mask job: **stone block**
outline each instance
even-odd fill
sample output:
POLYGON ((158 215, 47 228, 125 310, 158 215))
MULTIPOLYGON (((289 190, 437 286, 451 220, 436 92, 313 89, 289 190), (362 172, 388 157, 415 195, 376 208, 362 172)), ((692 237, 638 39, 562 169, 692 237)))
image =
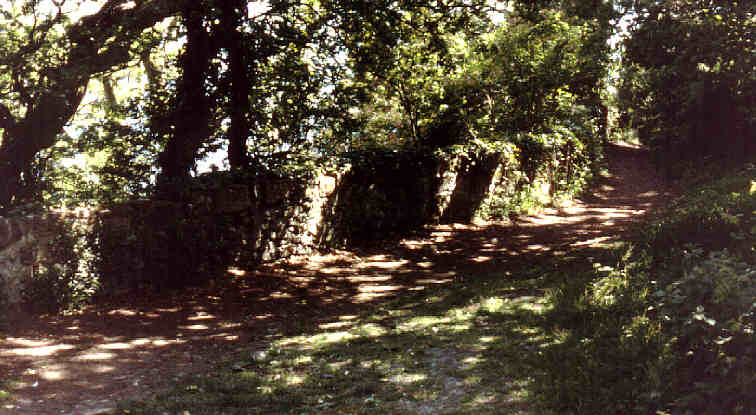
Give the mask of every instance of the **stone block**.
POLYGON ((241 212, 250 208, 251 202, 249 187, 245 185, 231 185, 218 190, 215 194, 215 208, 217 213, 225 214, 241 212))
POLYGON ((28 230, 23 220, 19 219, 4 218, 0 218, 0 249, 3 249, 15 243, 23 237, 23 236, 28 230))
POLYGON ((0 279, 4 280, 0 284, 4 291, 2 295, 6 304, 16 305, 21 302, 21 294, 23 290, 24 280, 31 275, 33 265, 30 263, 25 264, 23 258, 24 256, 23 251, 30 249, 30 242, 31 235, 26 235, 15 242, 3 248, 0 252, 0 279))
POLYGON ((105 229, 109 232, 123 233, 127 232, 131 228, 132 220, 129 216, 121 215, 108 214, 102 218, 102 222, 105 229))

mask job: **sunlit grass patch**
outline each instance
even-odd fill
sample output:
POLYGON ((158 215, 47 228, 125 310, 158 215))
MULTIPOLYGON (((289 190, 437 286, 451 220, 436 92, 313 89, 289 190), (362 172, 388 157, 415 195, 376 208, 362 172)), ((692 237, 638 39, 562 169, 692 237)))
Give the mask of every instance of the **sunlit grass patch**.
POLYGON ((409 332, 414 332, 436 328, 442 324, 446 324, 452 321, 452 319, 448 317, 430 316, 421 316, 417 317, 411 318, 403 322, 397 327, 400 331, 409 332))
POLYGON ((506 305, 504 299, 500 298, 488 298, 482 302, 482 309, 489 312, 500 312, 502 308, 506 305))
POLYGON ((451 324, 444 327, 444 332, 449 333, 463 333, 469 331, 471 328, 471 324, 467 323, 461 323, 457 324, 451 324))
POLYGON ((388 378, 388 380, 395 383, 406 384, 411 384, 420 382, 425 380, 428 378, 426 374, 418 373, 401 373, 388 378))
POLYGON ((387 329, 376 324, 371 323, 367 323, 359 326, 352 330, 351 334, 358 337, 377 337, 382 336, 387 334, 387 329))
POLYGON ((475 375, 471 376, 467 376, 464 380, 465 385, 472 386, 476 385, 481 383, 482 379, 480 376, 476 376, 475 375))
MULTIPOLYGON (((528 413, 526 401, 533 401, 530 391, 532 368, 528 362, 533 360, 540 344, 550 341, 539 324, 542 319, 540 310, 545 307, 542 283, 546 280, 529 263, 527 273, 534 278, 514 283, 507 275, 477 275, 470 281, 430 289, 390 301, 373 310, 317 325, 298 323, 277 332, 294 334, 273 339, 264 350, 242 351, 212 373, 185 381, 166 397, 129 406, 130 414, 178 413, 185 408, 193 408, 191 414, 230 413, 330 414, 509 413, 528 413), (197 385, 190 391, 185 389, 189 385, 197 385)), ((548 263, 543 269, 553 269, 548 263)))
POLYGON ((275 345, 279 348, 296 347, 300 349, 306 349, 310 347, 323 347, 331 344, 344 342, 355 338, 356 336, 349 331, 332 331, 310 336, 297 336, 283 339, 276 342, 275 345))
POLYGON ((302 355, 304 356, 299 356, 295 358, 294 357, 293 363, 298 366, 307 364, 311 364, 313 361, 313 357, 308 355, 302 355))
POLYGON ((281 382, 287 386, 292 386, 299 385, 303 384, 307 377, 296 373, 290 373, 285 375, 281 377, 281 382))

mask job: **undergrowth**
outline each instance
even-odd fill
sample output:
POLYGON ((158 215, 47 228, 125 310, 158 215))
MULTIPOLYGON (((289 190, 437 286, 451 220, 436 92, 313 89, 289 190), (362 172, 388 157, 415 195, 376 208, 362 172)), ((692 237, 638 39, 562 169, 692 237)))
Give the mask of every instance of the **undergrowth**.
POLYGON ((10 390, 8 383, 10 382, 6 379, 0 379, 0 402, 2 402, 9 399, 11 395, 10 395, 9 389, 10 390))
POLYGON ((745 169, 739 173, 695 187, 674 203, 664 215, 639 229, 634 238, 605 265, 597 264, 595 271, 581 276, 572 275, 551 291, 553 333, 561 333, 562 341, 547 347, 541 379, 535 384, 549 407, 562 413, 589 414, 601 413, 674 414, 755 414, 756 408, 753 398, 756 388, 756 366, 754 362, 754 314, 756 310, 756 188, 754 169, 745 169))

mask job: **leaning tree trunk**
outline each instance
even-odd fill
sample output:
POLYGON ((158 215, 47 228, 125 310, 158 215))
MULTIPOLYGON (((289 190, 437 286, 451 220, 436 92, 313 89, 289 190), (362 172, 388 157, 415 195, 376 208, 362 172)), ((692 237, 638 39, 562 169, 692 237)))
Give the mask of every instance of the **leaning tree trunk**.
MULTIPOLYGON (((21 83, 15 92, 27 98, 21 106, 27 108, 24 116, 14 116, 7 107, 0 105, 0 129, 4 130, 0 149, 0 212, 9 208, 21 198, 26 183, 31 179, 27 173, 40 152, 53 146, 64 127, 75 114, 83 98, 88 82, 92 76, 127 63, 131 58, 130 49, 135 38, 144 31, 167 17, 175 15, 186 4, 193 5, 191 0, 154 0, 150 2, 138 2, 131 8, 126 7, 129 2, 125 0, 109 0, 103 4, 98 12, 83 18, 75 24, 67 28, 66 37, 71 46, 65 62, 45 68, 46 82, 45 89, 31 94, 21 83)), ((33 38, 28 45, 21 46, 16 59, 25 59, 21 50, 38 48, 33 38)), ((21 73, 16 75, 22 78, 26 75, 21 73)))
POLYGON ((4 118, 4 133, 0 153, 0 208, 6 209, 18 201, 23 193, 24 188, 32 179, 24 174, 33 163, 36 156, 39 152, 52 146, 57 140, 57 136, 75 113, 83 97, 88 78, 83 78, 72 82, 70 86, 60 89, 64 92, 52 91, 39 99, 36 104, 19 123, 10 118, 4 118))

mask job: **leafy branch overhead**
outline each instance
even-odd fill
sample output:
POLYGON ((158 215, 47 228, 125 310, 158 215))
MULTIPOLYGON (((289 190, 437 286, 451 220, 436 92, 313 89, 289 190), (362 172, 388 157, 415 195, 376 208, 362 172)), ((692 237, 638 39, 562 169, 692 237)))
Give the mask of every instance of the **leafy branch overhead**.
MULTIPOLYGON (((163 48, 180 46, 179 52, 162 56, 171 78, 164 79, 168 100, 156 97, 160 91, 153 90, 152 98, 159 99, 163 108, 153 108, 152 114, 145 114, 141 130, 157 141, 161 156, 152 158, 159 163, 163 184, 185 177, 205 146, 220 138, 228 141, 230 163, 236 167, 249 163, 247 152, 258 142, 264 147, 271 129, 277 131, 282 141, 301 142, 314 129, 336 128, 345 120, 337 115, 359 97, 359 90, 349 76, 365 68, 389 67, 389 59, 382 53, 401 40, 397 27, 410 28, 406 15, 422 9, 432 11, 438 22, 447 20, 463 24, 465 16, 489 10, 484 2, 445 1, 426 4, 358 1, 256 2, 187 1, 173 0, 134 1, 30 0, 22 2, 7 0, 3 6, 4 30, 0 36, 2 42, 0 89, 3 93, 0 105, 3 139, 0 149, 0 172, 5 179, 0 188, 0 204, 6 208, 21 201, 43 177, 30 171, 43 152, 50 152, 59 141, 64 127, 73 121, 93 78, 131 67, 141 58, 147 69, 151 68, 149 54, 157 53, 154 33, 177 32, 172 44, 162 35, 163 48), (326 92, 329 88, 339 94, 336 100, 326 92), (222 120, 229 116, 230 128, 226 129, 222 120), (257 13, 252 7, 267 6, 257 13), (222 70, 213 63, 223 62, 222 70), (194 126, 185 124, 194 119, 194 126)), ((147 71, 154 85, 157 71, 147 71)))
POLYGON ((0 89, 5 97, 2 102, 3 138, 0 148, 0 174, 4 179, 0 186, 0 205, 6 206, 20 197, 24 186, 31 184, 35 178, 29 176, 29 169, 38 153, 54 145, 63 128, 78 110, 92 76, 127 64, 131 58, 132 43, 147 29, 180 10, 181 2, 169 0, 132 3, 121 0, 112 0, 107 2, 95 13, 71 23, 64 12, 65 2, 54 3, 56 9, 46 12, 41 9, 45 2, 28 0, 20 9, 13 7, 5 15, 8 26, 16 29, 3 32, 4 53, 0 58, 0 68, 5 74, 0 79, 0 89))
POLYGON ((364 149, 462 150, 458 147, 510 149, 531 178, 537 169, 560 169, 558 160, 570 160, 567 182, 600 169, 603 144, 617 128, 633 128, 668 172, 678 159, 751 153, 753 145, 753 63, 748 57, 753 48, 754 9, 751 3, 683 1, 670 6, 659 2, 548 0, 535 1, 437 0, 427 2, 335 0, 284 1, 212 0, 0 0, 0 131, 0 210, 7 211, 21 206, 90 203, 148 197, 177 198, 203 161, 220 169, 252 170, 289 163, 335 160, 339 153, 364 149), (726 145, 715 145, 718 130, 727 132, 726 145), (627 39, 615 50, 611 46, 620 34, 627 39))

